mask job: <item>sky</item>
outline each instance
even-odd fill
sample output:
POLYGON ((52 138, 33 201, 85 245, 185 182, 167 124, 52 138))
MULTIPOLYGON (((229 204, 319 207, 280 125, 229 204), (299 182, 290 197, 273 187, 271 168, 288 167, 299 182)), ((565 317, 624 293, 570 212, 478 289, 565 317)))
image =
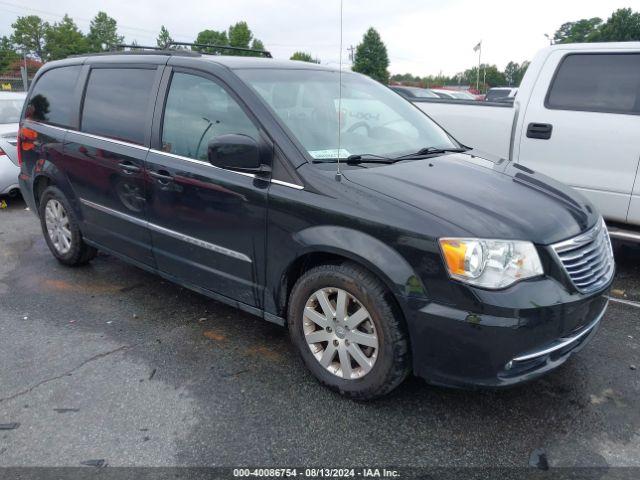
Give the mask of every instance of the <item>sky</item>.
POLYGON ((440 73, 452 75, 478 64, 478 55, 472 48, 482 40, 482 61, 503 68, 510 61, 531 60, 536 52, 550 43, 543 34, 552 35, 563 22, 598 16, 605 19, 616 9, 626 7, 640 11, 640 0, 539 0, 535 1, 473 0, 378 0, 343 0, 342 30, 343 34, 343 48, 340 56, 340 0, 178 0, 118 0, 102 1, 52 0, 0 1, 0 35, 10 35, 12 23, 17 16, 35 14, 50 22, 56 22, 67 12, 86 34, 91 18, 102 9, 118 21, 119 30, 128 42, 154 45, 160 26, 165 24, 175 41, 194 41, 198 32, 204 29, 222 30, 239 20, 247 21, 255 36, 262 40, 275 58, 288 58, 296 50, 306 51, 319 58, 323 64, 338 65, 342 57, 343 65, 349 66, 348 47, 357 45, 370 25, 378 30, 388 49, 391 73, 412 73, 421 76, 440 73))

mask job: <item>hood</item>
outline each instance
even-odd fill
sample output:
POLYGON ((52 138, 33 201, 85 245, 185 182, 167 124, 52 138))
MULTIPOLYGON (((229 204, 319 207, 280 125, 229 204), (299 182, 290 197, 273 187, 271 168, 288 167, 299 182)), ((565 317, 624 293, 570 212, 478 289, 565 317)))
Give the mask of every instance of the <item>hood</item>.
POLYGON ((376 167, 344 170, 343 175, 350 181, 388 196, 446 220, 453 226, 458 227, 452 235, 460 235, 460 229, 470 236, 484 238, 528 240, 543 245, 553 243, 575 236, 596 224, 600 215, 591 202, 567 186, 522 166, 502 160, 491 160, 467 153, 458 153, 376 167))

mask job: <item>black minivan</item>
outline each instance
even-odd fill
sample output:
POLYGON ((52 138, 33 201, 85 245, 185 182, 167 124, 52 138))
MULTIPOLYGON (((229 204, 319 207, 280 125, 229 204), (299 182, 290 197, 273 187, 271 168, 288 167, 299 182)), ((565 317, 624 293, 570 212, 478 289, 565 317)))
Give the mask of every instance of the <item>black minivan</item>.
POLYGON ((384 86, 364 76, 319 65, 265 58, 213 56, 180 49, 87 56, 46 63, 32 84, 19 127, 20 186, 30 208, 39 215, 46 241, 56 259, 70 267, 90 262, 98 249, 194 290, 288 328, 307 368, 324 384, 354 399, 372 399, 391 391, 411 372, 437 385, 501 387, 529 380, 556 368, 591 338, 604 314, 615 268, 609 236, 601 215, 587 199, 563 185, 515 163, 483 155, 458 143, 420 110, 384 86))

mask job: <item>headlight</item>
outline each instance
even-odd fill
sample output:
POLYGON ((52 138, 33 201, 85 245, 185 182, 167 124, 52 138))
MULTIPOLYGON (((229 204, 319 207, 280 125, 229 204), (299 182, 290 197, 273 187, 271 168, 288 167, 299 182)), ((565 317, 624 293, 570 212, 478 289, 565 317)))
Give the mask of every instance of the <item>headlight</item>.
POLYGON ((443 238, 439 240, 448 271, 451 277, 467 283, 485 288, 494 289, 504 288, 520 280, 542 275, 543 269, 536 249, 531 242, 521 241, 496 240, 465 238, 443 238))

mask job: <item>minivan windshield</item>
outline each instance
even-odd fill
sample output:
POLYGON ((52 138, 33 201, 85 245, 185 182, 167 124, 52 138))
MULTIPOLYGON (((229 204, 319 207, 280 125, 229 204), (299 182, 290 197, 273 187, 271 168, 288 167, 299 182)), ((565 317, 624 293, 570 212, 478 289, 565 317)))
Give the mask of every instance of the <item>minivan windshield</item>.
POLYGON ((343 71, 341 90, 339 83, 339 72, 327 70, 299 69, 242 69, 235 72, 258 93, 292 132, 315 161, 333 161, 355 155, 371 155, 391 158, 415 152, 428 147, 445 150, 460 147, 451 137, 417 108, 385 86, 364 76, 343 71), (340 148, 338 151, 338 138, 340 132, 340 148))

